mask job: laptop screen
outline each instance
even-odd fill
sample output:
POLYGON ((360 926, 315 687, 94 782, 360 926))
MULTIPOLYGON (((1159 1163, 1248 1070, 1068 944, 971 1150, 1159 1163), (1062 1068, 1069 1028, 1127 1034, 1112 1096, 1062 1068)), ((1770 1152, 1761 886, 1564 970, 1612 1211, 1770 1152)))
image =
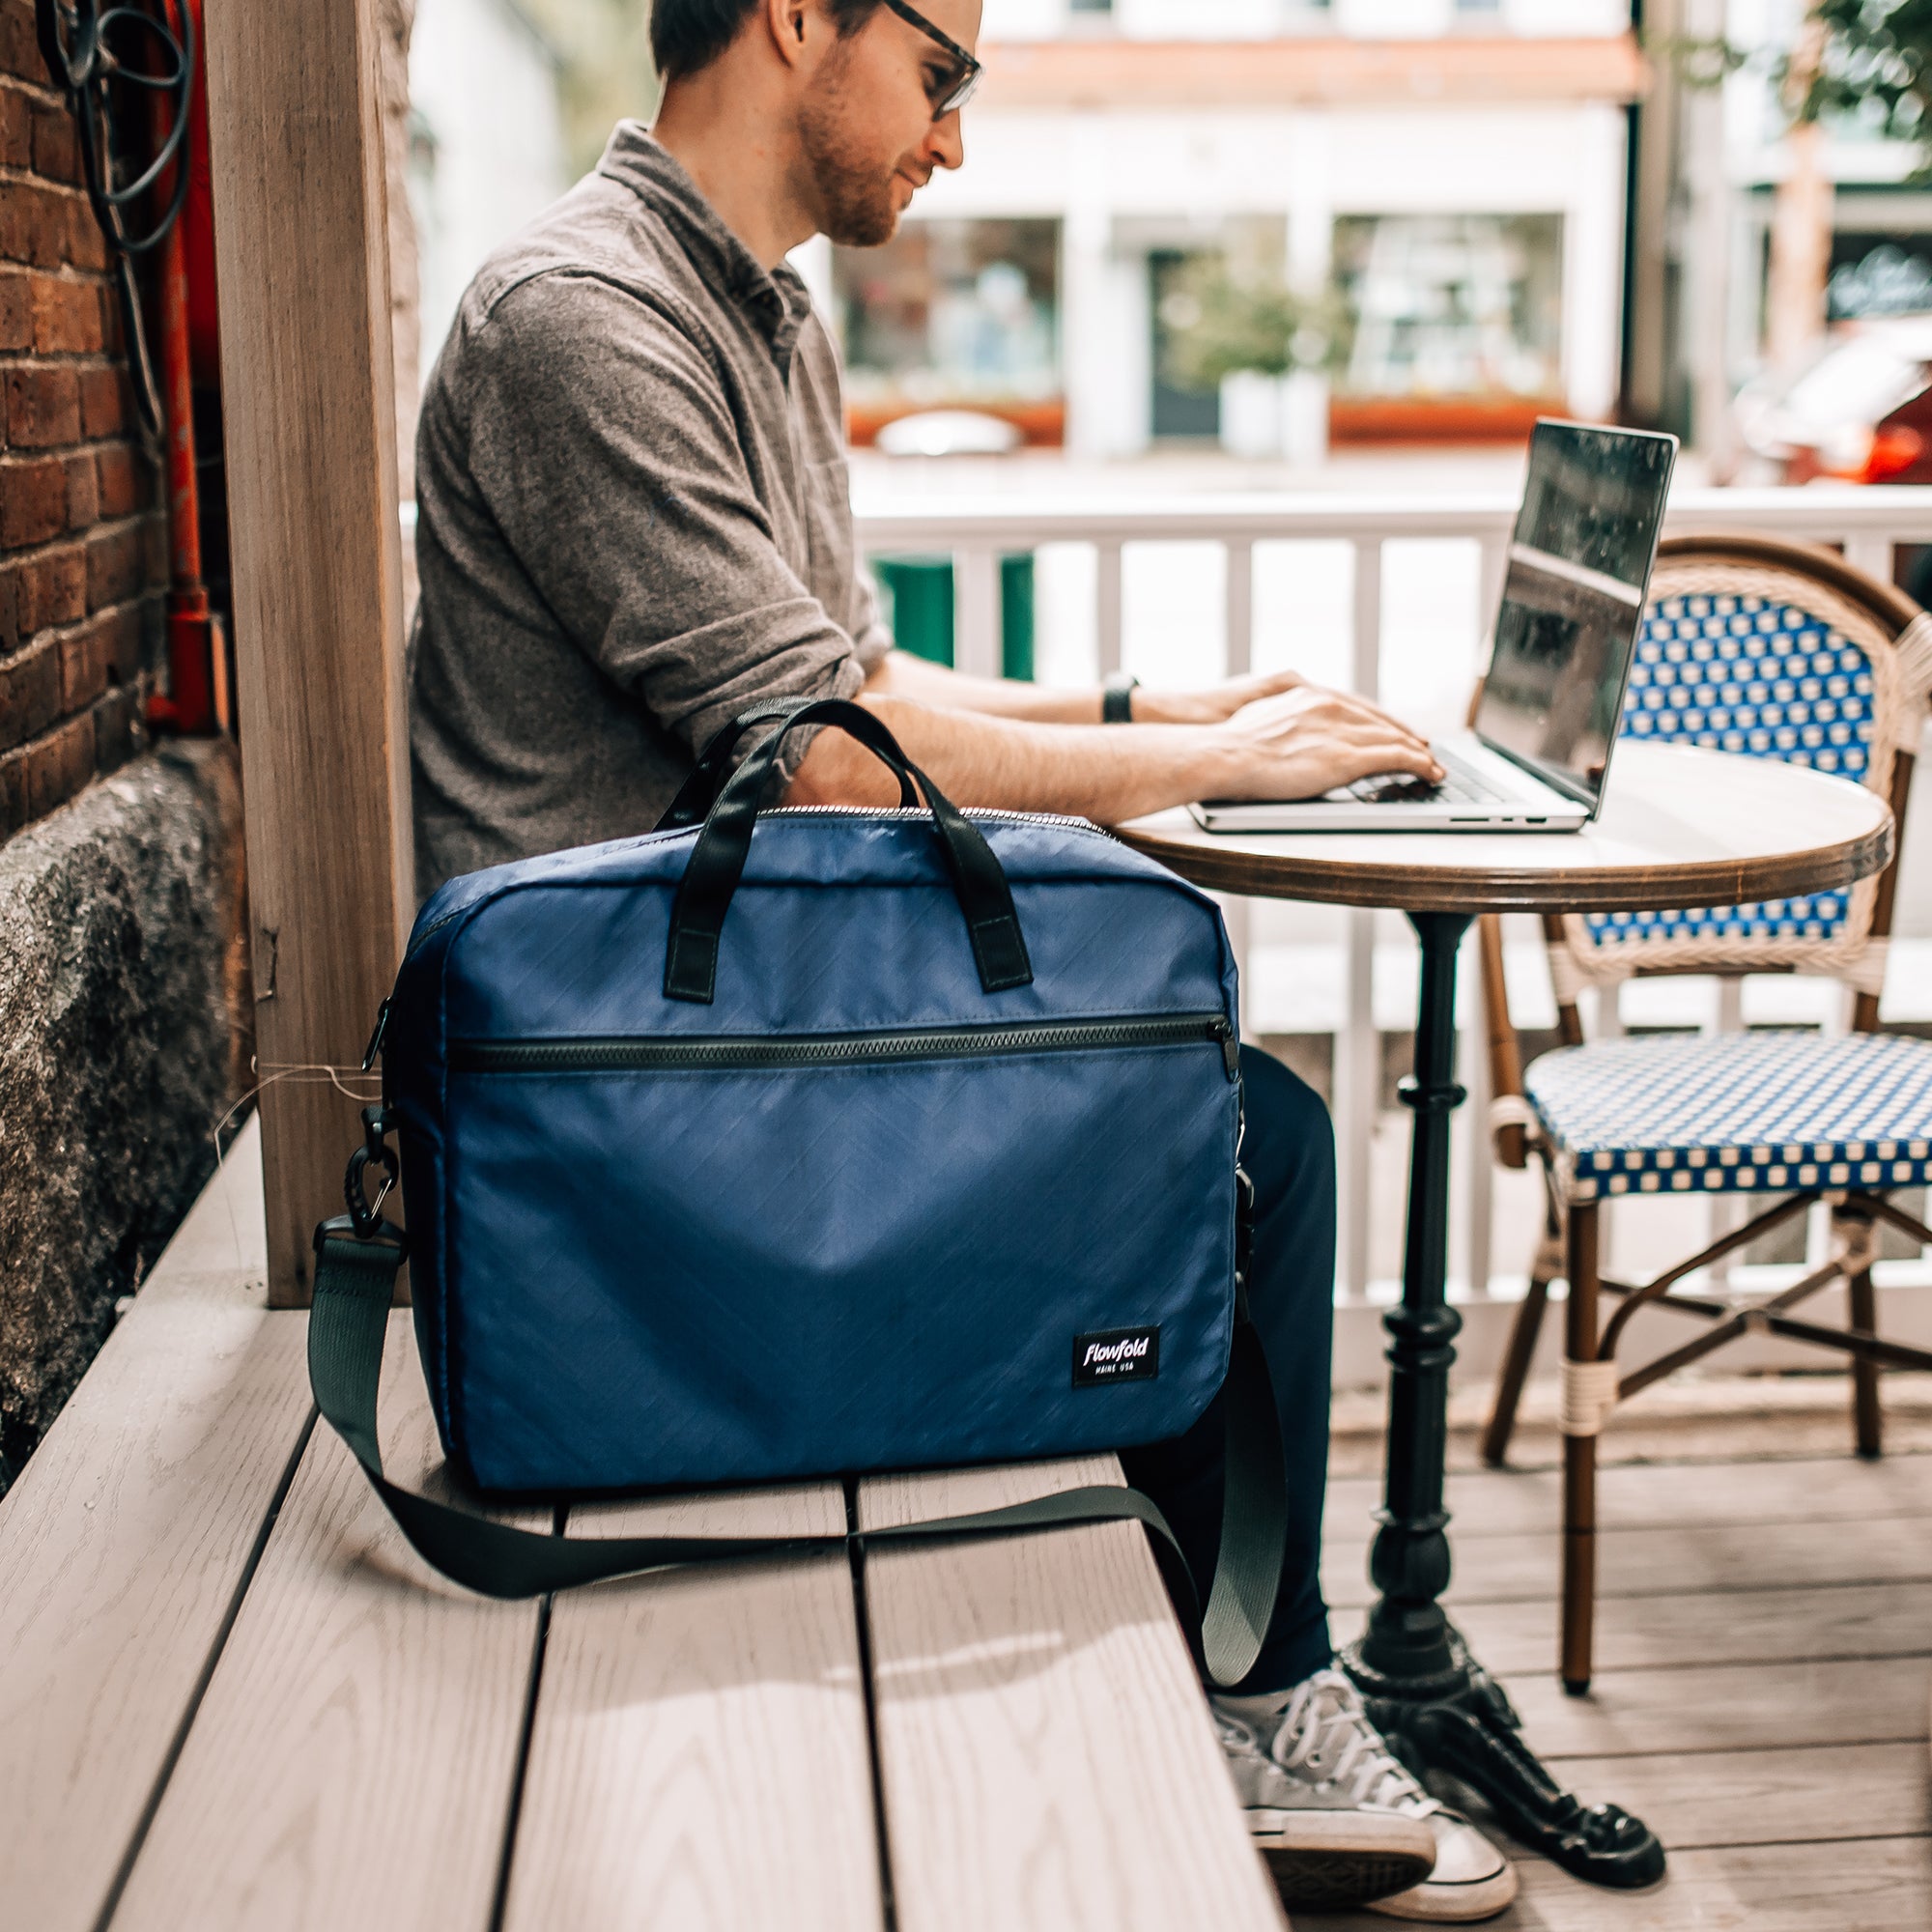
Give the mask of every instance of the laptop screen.
POLYGON ((1595 810, 1619 720, 1677 444, 1669 436, 1544 421, 1533 432, 1525 492, 1510 547, 1503 598, 1476 726, 1483 741, 1595 810))

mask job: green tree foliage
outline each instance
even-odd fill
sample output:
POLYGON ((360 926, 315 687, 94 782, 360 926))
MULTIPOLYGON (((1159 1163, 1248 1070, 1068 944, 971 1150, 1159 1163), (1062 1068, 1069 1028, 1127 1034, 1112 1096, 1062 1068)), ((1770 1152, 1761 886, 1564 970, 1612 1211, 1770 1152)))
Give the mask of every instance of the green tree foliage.
POLYGON ((1652 51, 1671 62, 1690 86, 1713 87, 1737 71, 1753 67, 1763 73, 1797 124, 1838 118, 1866 120, 1887 135, 1918 142, 1928 165, 1932 165, 1932 0, 1814 0, 1807 27, 1814 23, 1820 39, 1815 43, 1803 33, 1796 48, 1757 54, 1725 41, 1676 37, 1653 43, 1652 51))
POLYGON ((1311 297, 1295 293, 1274 272, 1241 274, 1219 256, 1203 256, 1193 261, 1162 303, 1162 318, 1168 328, 1167 377, 1179 386, 1196 392, 1212 391, 1227 375, 1247 370, 1275 377, 1298 368, 1324 370, 1346 363, 1352 325, 1347 308, 1333 291, 1311 297))
MULTIPOLYGON (((1814 12, 1825 35, 1822 57, 1795 107, 1798 120, 1810 121, 1838 116, 1873 118, 1889 134, 1918 141, 1925 157, 1932 161, 1932 0, 1821 0, 1814 12)), ((1786 57, 1781 77, 1789 79, 1791 56, 1786 57)))
POLYGON ((594 167, 614 122, 627 117, 648 119, 654 112, 659 90, 648 43, 649 0, 517 0, 557 52, 561 65, 559 95, 571 165, 579 174, 594 167))

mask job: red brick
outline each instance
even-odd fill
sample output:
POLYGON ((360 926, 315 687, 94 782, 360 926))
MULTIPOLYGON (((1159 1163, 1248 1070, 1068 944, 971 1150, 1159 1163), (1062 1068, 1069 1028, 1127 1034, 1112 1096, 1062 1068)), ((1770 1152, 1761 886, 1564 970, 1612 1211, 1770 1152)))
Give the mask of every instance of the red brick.
POLYGON ((71 238, 73 208, 87 212, 84 199, 50 188, 18 182, 7 184, 0 195, 0 255, 48 269, 58 268, 71 254, 71 238))
POLYGON ((66 528, 67 492, 64 465, 55 457, 0 463, 0 549, 19 549, 55 537, 66 528))
POLYGON ((85 196, 75 196, 69 200, 64 211, 67 224, 62 240, 61 255, 78 270, 98 273, 104 272, 109 265, 107 244, 85 196))
POLYGON ((83 434, 90 439, 103 439, 119 435, 127 424, 129 414, 127 380, 120 370, 112 366, 97 366, 79 371, 79 388, 83 434))
POLYGON ((71 799, 90 781, 96 771, 95 720, 90 712, 67 721, 28 747, 28 812, 36 820, 71 799))
POLYGON ((96 757, 97 770, 104 774, 117 769, 141 748, 140 723, 141 694, 137 689, 128 688, 109 692, 94 708, 96 757))
POLYGON ((24 559, 14 569, 14 591, 18 635, 26 637, 50 626, 76 622, 86 614, 87 565, 84 548, 75 543, 24 559))
POLYGON ((49 84, 50 78, 39 46, 32 0, 6 0, 0 9, 0 70, 43 85, 49 84))
POLYGON ((171 559, 165 517, 153 516, 144 520, 146 577, 148 585, 153 588, 163 588, 169 583, 171 559))
POLYGON ((11 749, 43 731, 61 715, 62 664, 60 650, 50 639, 0 666, 0 750, 11 749))
POLYGON ((107 681, 112 685, 130 686, 136 682, 146 660, 147 616, 152 605, 130 604, 103 615, 102 650, 107 681))
POLYGON ((111 531, 97 534, 88 541, 88 607, 91 611, 133 598, 144 586, 146 559, 145 532, 139 525, 128 524, 111 531))
POLYGON ((106 663, 108 644, 105 625, 99 621, 65 635, 57 640, 60 668, 60 711, 70 715, 93 703, 107 688, 106 663))
POLYGON ((39 355, 80 355, 100 353, 105 345, 99 285, 91 282, 38 273, 31 275, 33 347, 39 355))
POLYGON ((4 840, 24 826, 28 821, 26 777, 27 759, 23 753, 0 757, 0 840, 4 840))
POLYGON ((43 177, 71 185, 78 185, 82 178, 78 138, 72 118, 64 105, 36 104, 32 117, 32 164, 34 171, 43 177))
POLYGON ((0 86, 0 163, 12 168, 26 169, 33 163, 33 125, 36 103, 21 90, 9 86, 0 86))
POLYGON ((93 454, 84 453, 65 458, 68 495, 67 525, 71 531, 83 531, 101 520, 97 465, 93 454))
POLYGON ((16 270, 0 270, 0 352, 16 352, 32 348, 34 321, 28 274, 16 270))
POLYGON ((45 448, 79 440, 81 430, 77 373, 71 368, 59 366, 22 365, 9 370, 6 381, 6 409, 8 440, 11 448, 45 448))
POLYGON ((150 499, 150 468, 128 444, 116 444, 97 452, 99 513, 103 519, 117 519, 130 515, 146 507, 150 499))

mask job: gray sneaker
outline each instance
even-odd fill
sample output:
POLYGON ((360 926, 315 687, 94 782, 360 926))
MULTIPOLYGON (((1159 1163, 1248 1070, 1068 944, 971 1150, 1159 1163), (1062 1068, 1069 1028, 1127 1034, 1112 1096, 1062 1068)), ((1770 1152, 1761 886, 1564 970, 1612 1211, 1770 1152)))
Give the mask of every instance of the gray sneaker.
POLYGON ((1352 1683, 1338 1669, 1325 1668, 1289 1691, 1247 1697, 1216 1695, 1209 1699, 1227 1761, 1255 1840, 1287 1905, 1314 1910, 1347 1909, 1388 1898, 1403 1918, 1455 1920, 1490 1916, 1505 1907, 1516 1892, 1515 1872, 1472 1826, 1429 1795, 1395 1758, 1369 1720, 1352 1683), (1441 1860, 1448 1864, 1440 1898, 1432 1877, 1441 1860))

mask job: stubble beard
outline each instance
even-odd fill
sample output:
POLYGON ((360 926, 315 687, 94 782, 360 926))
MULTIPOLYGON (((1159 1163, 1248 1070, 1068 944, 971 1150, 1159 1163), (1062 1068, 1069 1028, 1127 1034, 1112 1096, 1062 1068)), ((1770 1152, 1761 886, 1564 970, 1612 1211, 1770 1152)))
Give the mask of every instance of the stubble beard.
POLYGON ((893 186, 897 171, 865 150, 854 129, 864 117, 850 113, 848 96, 836 63, 821 92, 809 102, 800 123, 800 142, 818 202, 818 229, 838 245, 877 247, 893 239, 899 221, 893 186))

